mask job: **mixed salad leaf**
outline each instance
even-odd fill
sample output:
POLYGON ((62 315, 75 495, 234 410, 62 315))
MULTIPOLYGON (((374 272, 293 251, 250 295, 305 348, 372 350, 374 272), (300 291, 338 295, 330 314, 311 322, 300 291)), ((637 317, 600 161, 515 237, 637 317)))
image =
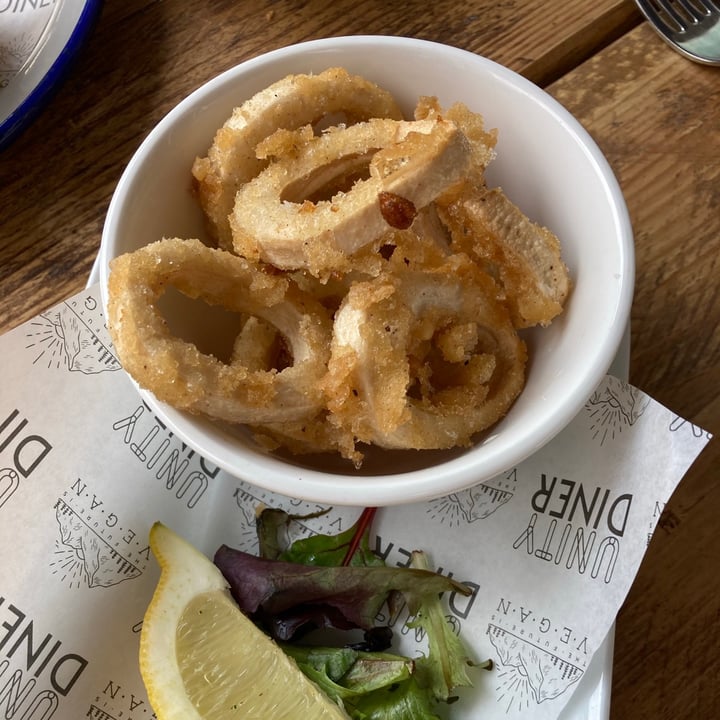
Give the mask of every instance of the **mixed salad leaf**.
POLYGON ((260 556, 267 559, 275 559, 315 566, 334 567, 342 566, 359 530, 363 530, 355 551, 350 559, 350 565, 369 567, 383 566, 385 562, 371 550, 369 543, 369 532, 364 531, 360 519, 346 530, 334 535, 320 534, 290 542, 287 535, 290 524, 295 520, 306 520, 322 515, 325 511, 303 516, 291 515, 282 510, 264 507, 257 515, 256 524, 260 556))
POLYGON ((290 542, 288 528, 294 520, 303 519, 278 509, 264 508, 256 515, 260 557, 222 545, 213 559, 225 577, 240 608, 279 643, 301 669, 356 720, 438 720, 437 704, 453 702, 456 688, 472 686, 469 670, 472 666, 490 668, 492 662, 472 663, 462 642, 447 622, 441 599, 443 592, 470 594, 468 587, 430 570, 427 556, 421 551, 413 552, 409 568, 388 567, 369 547, 369 529, 360 521, 347 530, 335 535, 320 534, 290 542), (427 636, 427 654, 413 659, 389 652, 392 636, 391 628, 374 625, 382 606, 396 607, 398 602, 405 602, 412 619, 409 625, 427 636), (311 631, 322 628, 364 631, 364 641, 336 647, 297 643, 311 631))

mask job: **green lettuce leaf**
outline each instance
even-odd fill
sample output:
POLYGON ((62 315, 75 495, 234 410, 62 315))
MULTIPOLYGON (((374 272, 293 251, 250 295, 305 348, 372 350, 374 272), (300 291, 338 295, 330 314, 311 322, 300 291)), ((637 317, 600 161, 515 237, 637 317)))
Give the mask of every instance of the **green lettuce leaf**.
POLYGON ((283 554, 292 546, 289 540, 289 533, 292 522, 319 517, 326 514, 329 510, 322 510, 315 513, 300 515, 289 514, 285 510, 262 506, 256 511, 256 532, 259 548, 259 556, 269 560, 281 559, 283 554))
MULTIPOLYGON (((409 627, 424 630, 428 644, 428 655, 416 661, 418 682, 430 691, 437 701, 448 702, 452 697, 453 690, 459 687, 472 687, 472 682, 467 669, 474 666, 490 669, 490 663, 476 663, 472 661, 460 637, 454 633, 447 619, 439 596, 425 598, 409 627)), ((429 568, 427 557, 424 552, 414 551, 411 557, 411 567, 425 570, 429 568)))
POLYGON ((439 716, 434 711, 435 702, 432 694, 418 684, 414 676, 415 663, 412 659, 388 653, 365 653, 352 651, 345 648, 316 648, 282 644, 283 649, 295 659, 302 672, 311 679, 330 697, 343 707, 353 720, 438 720, 439 716))
POLYGON ((436 705, 427 690, 421 687, 414 676, 406 681, 365 695, 356 702, 348 711, 354 720, 440 720, 440 716, 435 711, 436 705))
MULTIPOLYGON (((296 563, 316 566, 333 567, 341 566, 358 528, 358 522, 344 531, 335 535, 319 534, 294 541, 288 549, 281 553, 278 559, 296 563)), ((369 543, 369 532, 364 532, 361 541, 351 559, 350 565, 356 567, 377 567, 384 566, 384 561, 371 550, 369 543)))

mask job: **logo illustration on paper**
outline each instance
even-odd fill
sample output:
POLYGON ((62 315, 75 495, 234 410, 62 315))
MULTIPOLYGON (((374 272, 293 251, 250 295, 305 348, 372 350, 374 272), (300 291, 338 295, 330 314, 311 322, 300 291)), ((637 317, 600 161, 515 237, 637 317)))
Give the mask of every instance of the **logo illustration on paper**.
POLYGON ((564 693, 582 677, 584 671, 573 663, 563 659, 557 654, 541 647, 540 642, 536 643, 505 628, 491 623, 487 631, 490 641, 497 653, 498 701, 504 704, 507 714, 514 708, 519 711, 531 711, 533 706, 556 698, 564 693))
POLYGON ((134 531, 121 526, 117 515, 105 509, 105 505, 88 487, 82 480, 79 480, 56 501, 54 506, 58 532, 53 559, 50 564, 53 573, 71 587, 109 587, 139 577, 142 573, 149 556, 147 545, 134 531))
POLYGON ((150 720, 156 717, 148 703, 146 693, 141 689, 128 687, 113 680, 108 680, 102 689, 96 694, 83 717, 93 720, 120 720, 124 718, 128 720, 143 718, 150 720))
POLYGON ((433 518, 439 518, 440 522, 452 526, 458 526, 463 523, 470 523, 487 518, 513 497, 517 476, 514 468, 511 472, 497 477, 466 490, 431 501, 427 512, 433 518))
POLYGON ((46 363, 48 368, 64 368, 72 372, 91 374, 120 369, 120 365, 110 349, 109 340, 100 339, 103 333, 102 322, 98 312, 97 301, 89 295, 84 300, 78 299, 64 303, 44 313, 29 323, 26 335, 29 341, 27 348, 36 354, 32 363, 46 363))
POLYGON ((56 518, 59 530, 59 539, 56 544, 56 558, 52 563, 54 572, 62 574, 61 579, 68 581, 73 586, 108 587, 139 576, 142 571, 99 535, 64 501, 58 500, 56 507, 56 518))
POLYGON ((585 408, 589 415, 591 422, 591 428, 594 438, 599 440, 601 447, 607 441, 612 441, 625 429, 634 425, 644 413, 650 402, 649 397, 627 383, 614 377, 609 376, 603 386, 594 392, 586 404, 585 408))
POLYGON ((258 503, 257 499, 245 489, 241 487, 237 487, 233 493, 233 497, 240 513, 240 520, 235 526, 239 530, 240 536, 235 542, 238 548, 247 552, 254 552, 257 548, 256 518, 255 514, 258 503))

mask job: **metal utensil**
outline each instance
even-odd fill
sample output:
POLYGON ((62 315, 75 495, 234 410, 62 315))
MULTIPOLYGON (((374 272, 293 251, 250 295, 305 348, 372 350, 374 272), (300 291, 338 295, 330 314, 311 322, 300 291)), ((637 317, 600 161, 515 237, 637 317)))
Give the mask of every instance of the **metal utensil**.
POLYGON ((693 61, 709 65, 720 65, 720 0, 635 0, 638 7, 660 36, 678 52, 693 61))

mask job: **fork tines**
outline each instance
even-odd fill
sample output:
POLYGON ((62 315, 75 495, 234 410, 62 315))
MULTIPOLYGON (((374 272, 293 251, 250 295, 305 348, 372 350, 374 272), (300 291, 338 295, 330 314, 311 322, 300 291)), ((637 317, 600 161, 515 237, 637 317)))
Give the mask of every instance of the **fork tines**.
POLYGON ((716 15, 720 20, 720 4, 714 0, 638 0, 638 4, 645 12, 647 16, 655 22, 663 24, 669 32, 680 33, 688 32, 701 22, 716 15))

